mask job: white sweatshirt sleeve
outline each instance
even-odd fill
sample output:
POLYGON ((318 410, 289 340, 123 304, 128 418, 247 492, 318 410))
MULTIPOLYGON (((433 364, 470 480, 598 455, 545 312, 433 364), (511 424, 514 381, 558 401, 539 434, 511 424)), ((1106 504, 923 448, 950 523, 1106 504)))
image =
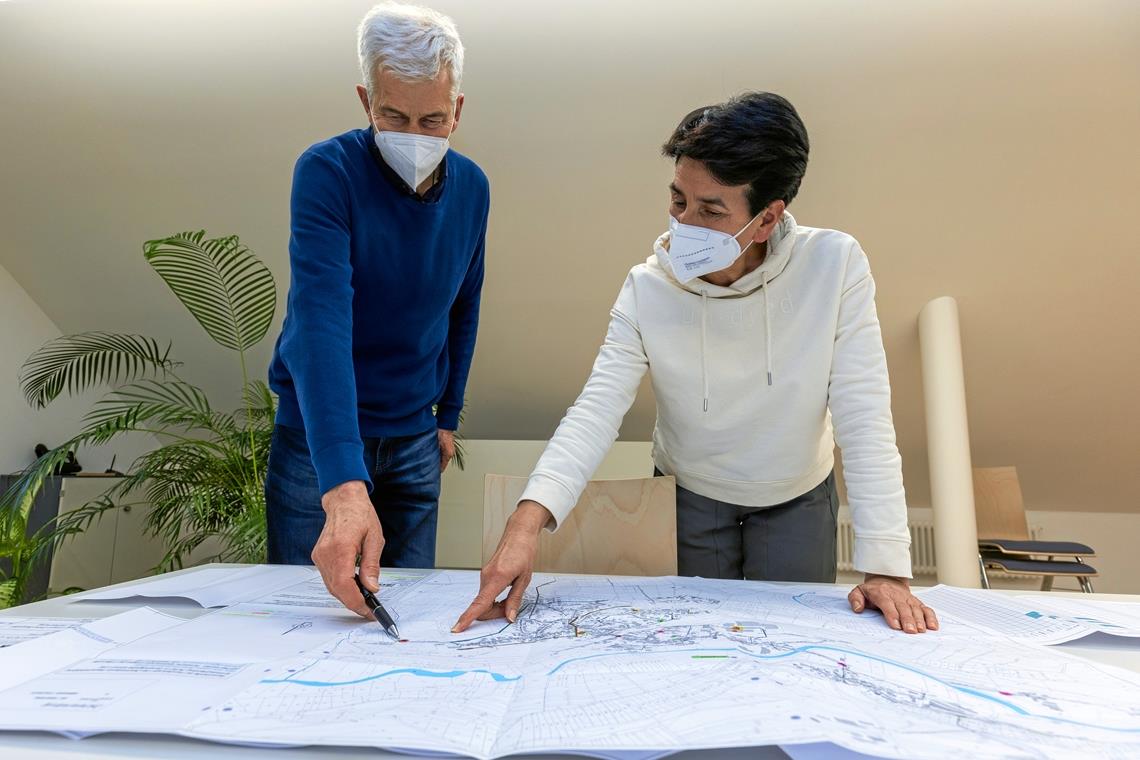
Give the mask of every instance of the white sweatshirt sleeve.
POLYGON ((910 541, 900 453, 897 448, 891 410, 891 396, 887 365, 875 303, 875 285, 866 255, 856 242, 849 256, 840 304, 829 388, 829 406, 832 414, 836 441, 842 452, 843 470, 855 533, 854 566, 857 571, 911 578, 910 541))
POLYGON ((562 420, 531 475, 520 501, 532 500, 546 507, 554 517, 548 528, 554 531, 573 509, 586 485, 617 438, 621 422, 631 406, 641 381, 648 368, 648 362, 637 321, 636 299, 632 273, 626 280, 612 310, 608 332, 581 394, 562 420))

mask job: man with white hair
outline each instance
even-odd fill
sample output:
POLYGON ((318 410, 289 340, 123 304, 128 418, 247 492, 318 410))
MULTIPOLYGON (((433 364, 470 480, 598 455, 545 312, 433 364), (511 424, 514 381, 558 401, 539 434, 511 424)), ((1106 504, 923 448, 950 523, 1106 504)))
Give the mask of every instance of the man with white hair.
POLYGON ((359 615, 370 616, 354 580, 358 557, 362 584, 376 592, 380 566, 434 567, 440 475, 456 452, 454 440, 476 338, 489 204, 488 179, 475 163, 450 148, 448 139, 458 125, 464 100, 460 91, 464 50, 453 21, 431 9, 387 3, 373 7, 359 26, 359 56, 364 83, 356 88, 369 124, 309 147, 295 165, 291 204, 291 279, 286 316, 269 372, 270 384, 280 399, 265 485, 270 563, 316 564, 330 592, 359 615))

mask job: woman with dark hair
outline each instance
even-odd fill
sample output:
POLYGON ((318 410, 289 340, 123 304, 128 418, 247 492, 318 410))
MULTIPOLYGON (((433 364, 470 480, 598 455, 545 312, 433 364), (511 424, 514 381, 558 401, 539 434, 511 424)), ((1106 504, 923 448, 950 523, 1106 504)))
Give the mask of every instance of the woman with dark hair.
POLYGON ((853 237, 842 232, 799 226, 786 209, 797 194, 808 163, 809 137, 799 116, 788 100, 770 93, 751 93, 687 114, 662 148, 676 166, 670 187, 669 229, 655 241, 652 255, 631 270, 613 308, 609 330, 584 389, 547 446, 491 560, 483 570, 481 591, 455 627, 462 631, 477 617, 502 614, 513 621, 531 576, 539 530, 558 528, 611 446, 645 372, 650 371, 658 406, 653 455, 657 472, 677 477, 678 572, 702 577, 813 582, 835 582, 837 505, 833 447, 840 446, 855 532, 855 565, 866 577, 848 596, 854 612, 877 607, 892 627, 913 634, 938 627, 936 615, 909 592, 911 569, 905 495, 891 412, 889 380, 867 256, 853 237), (494 601, 510 585, 505 601, 494 601))

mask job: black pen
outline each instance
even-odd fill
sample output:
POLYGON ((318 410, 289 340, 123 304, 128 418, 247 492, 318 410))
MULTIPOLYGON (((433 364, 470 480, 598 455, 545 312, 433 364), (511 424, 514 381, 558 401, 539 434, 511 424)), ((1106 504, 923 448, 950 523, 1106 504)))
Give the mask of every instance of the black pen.
POLYGON ((381 625, 389 636, 398 641, 400 637, 395 622, 374 594, 365 587, 361 581, 359 575, 355 575, 354 579, 366 603, 370 609, 374 617, 381 625))

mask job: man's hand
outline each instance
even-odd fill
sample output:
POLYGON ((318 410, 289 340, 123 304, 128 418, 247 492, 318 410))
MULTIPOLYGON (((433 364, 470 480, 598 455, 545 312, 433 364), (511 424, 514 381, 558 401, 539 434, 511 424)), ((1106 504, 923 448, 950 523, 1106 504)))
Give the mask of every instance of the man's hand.
POLYGON ((908 579, 867 573, 863 583, 855 587, 847 597, 854 612, 860 613, 868 607, 879 609, 890 627, 908 633, 922 633, 928 630, 937 630, 939 626, 934 610, 924 604, 910 592, 908 579))
POLYGON ((447 467, 456 454, 455 431, 440 429, 438 431, 438 438, 441 462, 441 472, 446 471, 447 467))
POLYGON ((512 624, 516 621, 525 591, 531 580, 537 547, 539 533, 551 518, 551 513, 538 502, 525 501, 520 503, 509 519, 496 551, 481 572, 480 589, 473 602, 460 617, 452 630, 453 634, 463 632, 476 620, 487 620, 505 616, 512 624), (511 590, 504 601, 496 601, 499 594, 509 586, 511 590))
POLYGON ((384 544, 383 532, 374 507, 369 498, 365 482, 351 481, 333 488, 322 497, 322 506, 326 513, 325 525, 311 555, 329 592, 347 607, 363 617, 372 617, 354 580, 358 554, 361 580, 370 591, 379 592, 380 555, 384 544))

